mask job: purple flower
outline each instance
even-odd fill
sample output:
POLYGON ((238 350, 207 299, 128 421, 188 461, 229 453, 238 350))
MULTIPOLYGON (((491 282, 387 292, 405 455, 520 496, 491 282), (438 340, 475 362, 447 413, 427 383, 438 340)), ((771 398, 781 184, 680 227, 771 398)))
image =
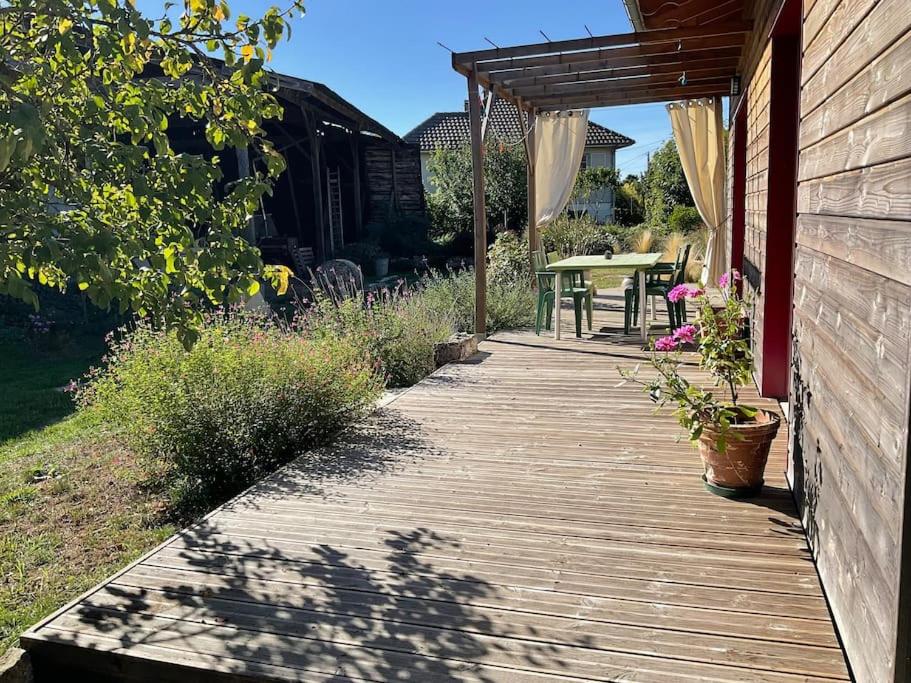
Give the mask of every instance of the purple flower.
POLYGON ((675 340, 681 343, 694 343, 697 330, 696 326, 692 324, 688 324, 680 327, 675 330, 673 337, 675 340))
POLYGON ((676 286, 669 291, 667 296, 668 300, 675 303, 686 298, 694 298, 703 295, 705 290, 686 284, 682 284, 676 286))
POLYGON ((655 341, 655 350, 660 351, 672 351, 678 349, 678 343, 673 336, 666 336, 655 341))
POLYGON ((721 275, 718 280, 718 283, 721 288, 727 288, 731 283, 740 281, 742 278, 740 272, 733 268, 732 270, 721 275))

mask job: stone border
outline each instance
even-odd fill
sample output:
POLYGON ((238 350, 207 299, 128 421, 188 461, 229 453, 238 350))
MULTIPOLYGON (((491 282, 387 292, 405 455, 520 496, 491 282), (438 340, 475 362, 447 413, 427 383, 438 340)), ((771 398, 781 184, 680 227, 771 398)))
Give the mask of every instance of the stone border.
POLYGON ((438 368, 449 363, 463 361, 478 351, 478 339, 476 335, 464 333, 457 333, 449 338, 447 341, 435 344, 434 349, 434 355, 435 367, 438 368))

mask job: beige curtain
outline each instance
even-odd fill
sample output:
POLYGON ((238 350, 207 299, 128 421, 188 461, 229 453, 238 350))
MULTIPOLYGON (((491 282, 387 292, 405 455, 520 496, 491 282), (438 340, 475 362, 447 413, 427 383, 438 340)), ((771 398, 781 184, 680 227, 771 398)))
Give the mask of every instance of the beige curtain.
POLYGON ((535 191, 536 223, 538 227, 546 225, 562 212, 571 195, 581 163, 585 146, 589 114, 589 110, 575 110, 563 112, 546 112, 538 115, 535 124, 535 191))
POLYGON ((707 247, 702 275, 703 284, 712 283, 727 269, 726 258, 727 251, 725 178, 726 177, 721 98, 680 101, 667 106, 675 139, 688 185, 702 219, 712 232, 707 247))

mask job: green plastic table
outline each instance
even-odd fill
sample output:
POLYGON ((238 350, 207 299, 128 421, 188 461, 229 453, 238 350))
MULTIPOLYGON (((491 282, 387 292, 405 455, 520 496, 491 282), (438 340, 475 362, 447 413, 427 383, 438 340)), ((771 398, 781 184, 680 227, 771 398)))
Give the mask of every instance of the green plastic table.
MULTIPOLYGON (((607 259, 602 255, 574 256, 548 265, 546 270, 555 272, 555 293, 561 292, 561 273, 569 271, 619 270, 628 273, 639 271, 639 323, 643 344, 647 344, 648 334, 646 311, 646 276, 645 271, 660 261, 662 253, 621 253, 607 259)), ((561 331, 561 309, 559 302, 555 302, 554 339, 560 339, 561 331)))

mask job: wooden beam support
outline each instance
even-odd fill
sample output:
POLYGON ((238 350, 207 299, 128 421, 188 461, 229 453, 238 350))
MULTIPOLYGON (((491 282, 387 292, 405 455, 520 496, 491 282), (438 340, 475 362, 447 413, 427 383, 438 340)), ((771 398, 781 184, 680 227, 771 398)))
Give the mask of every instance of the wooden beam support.
POLYGON ((592 63, 633 57, 642 59, 676 54, 680 55, 716 49, 742 48, 744 41, 744 35, 714 36, 698 40, 694 39, 643 45, 635 45, 578 52, 563 53, 539 56, 510 58, 502 60, 494 60, 480 64, 479 82, 485 86, 496 73, 508 70, 519 70, 538 67, 569 65, 572 71, 589 68, 592 63))
POLYGON ((286 155, 286 165, 285 174, 287 179, 293 211, 297 229, 296 231, 299 241, 302 237, 304 228, 300 214, 291 162, 290 158, 286 155))
POLYGON ((650 66, 681 66, 694 62, 709 60, 720 65, 738 65, 743 46, 735 46, 708 50, 672 51, 655 55, 637 55, 592 61, 581 65, 563 64, 490 72, 487 76, 491 82, 508 87, 523 85, 535 85, 549 82, 562 76, 565 80, 574 80, 583 74, 650 66))
POLYGON ((520 105, 516 109, 520 128, 526 153, 527 187, 527 233, 529 264, 532 284, 535 280, 534 258, 531 253, 537 249, 536 200, 535 136, 536 120, 536 114, 534 110, 526 112, 520 100, 520 105), (529 120, 525 120, 528 113, 529 120))
POLYGON ((468 85, 469 117, 473 178, 474 238, 475 302, 475 332, 481 335, 486 334, 486 291, 487 287, 486 274, 486 239, 487 235, 485 197, 482 128, 479 94, 479 86, 476 73, 473 69, 467 77, 468 85))
POLYGON ((489 90, 486 98, 482 124, 481 134, 482 142, 486 140, 491 115, 497 95, 496 90, 492 89, 489 90))
MULTIPOLYGON (((511 92, 517 97, 537 100, 551 96, 596 95, 621 94, 635 90, 647 89, 648 86, 677 86, 684 71, 676 69, 671 72, 628 77, 550 85, 532 86, 514 89, 511 92)), ((686 71, 687 84, 698 84, 724 82, 729 84, 730 80, 736 73, 734 69, 719 69, 686 71)))
POLYGON ((683 95, 676 93, 650 93, 634 95, 627 97, 604 97, 574 105, 559 104, 541 105, 539 111, 562 111, 568 108, 578 109, 621 106, 667 102, 676 101, 682 99, 693 99, 703 97, 725 96, 727 92, 703 92, 699 94, 683 95))
POLYGON ((622 45, 639 45, 713 36, 748 33, 751 29, 751 22, 741 22, 718 23, 702 26, 655 30, 584 38, 491 49, 461 53, 453 53, 452 58, 453 64, 475 72, 478 67, 484 68, 481 62, 516 57, 523 57, 556 53, 589 50, 622 45))
POLYGON ((729 82, 725 80, 685 86, 672 86, 648 85, 598 94, 584 94, 568 96, 553 96, 537 97, 532 100, 536 106, 544 110, 591 108, 619 104, 666 101, 727 95, 729 91, 729 82))
POLYGON ((500 86, 515 93, 522 92, 531 89, 549 87, 556 89, 563 86, 577 85, 606 80, 666 74, 679 75, 685 71, 688 76, 713 72, 736 73, 738 57, 721 60, 712 59, 698 60, 677 60, 669 63, 574 72, 570 74, 562 74, 546 77, 536 77, 504 81, 500 86))
POLYGON ((357 239, 360 239, 363 228, 363 193, 361 179, 360 146, 360 130, 356 129, 350 138, 350 145, 352 156, 352 168, 355 222, 355 226, 357 239))
POLYGON ((391 170, 392 202, 392 207, 395 212, 399 212, 399 194, 397 174, 397 163, 396 146, 391 144, 390 148, 391 170))
POLYGON ((307 129, 310 142, 310 154, 314 211, 314 249, 318 260, 323 260, 327 258, 322 186, 322 153, 317 124, 312 112, 305 108, 301 108, 307 121, 307 129))

